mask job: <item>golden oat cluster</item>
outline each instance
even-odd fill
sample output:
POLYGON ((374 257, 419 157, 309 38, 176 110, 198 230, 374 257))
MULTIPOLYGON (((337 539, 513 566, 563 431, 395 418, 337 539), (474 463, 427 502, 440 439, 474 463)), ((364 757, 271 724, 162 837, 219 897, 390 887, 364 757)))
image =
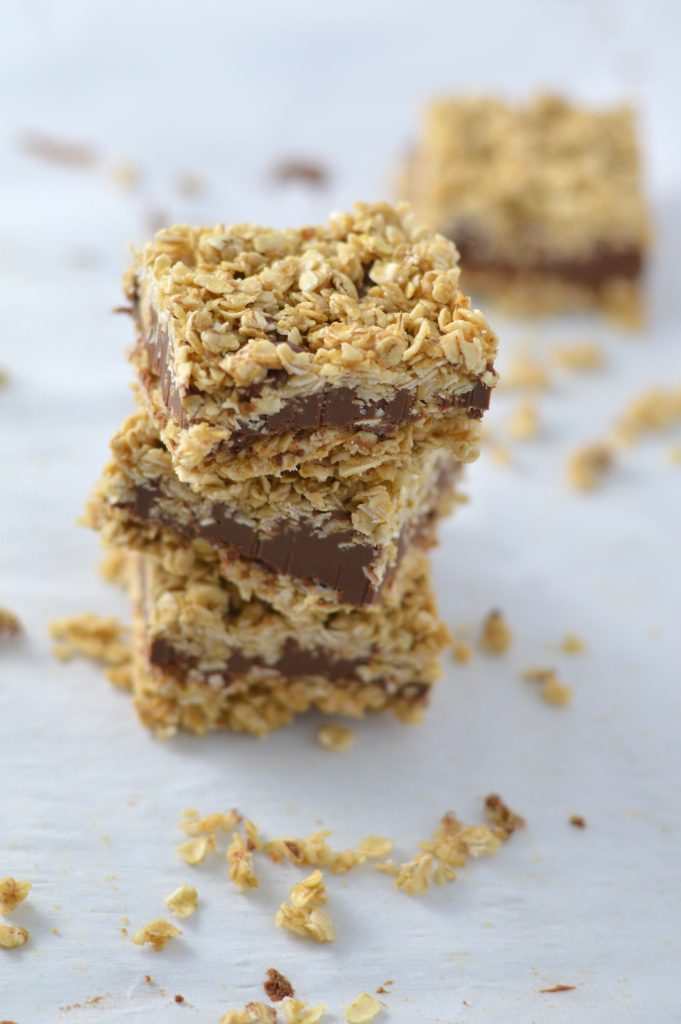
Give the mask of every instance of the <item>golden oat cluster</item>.
MULTIPOLYGON (((88 505, 85 522, 99 530, 105 545, 125 554, 135 619, 131 666, 118 662, 117 636, 87 638, 88 648, 108 663, 120 686, 130 682, 141 720, 163 737, 182 727, 200 734, 219 728, 264 735, 309 708, 352 717, 388 709, 404 721, 418 721, 440 672, 439 656, 448 636, 437 615, 427 551, 436 541, 438 522, 456 504, 462 465, 478 457, 481 420, 496 382, 496 336, 460 288, 457 251, 452 242, 415 223, 406 205, 360 204, 316 227, 277 230, 251 224, 169 227, 135 253, 124 283, 136 337, 131 356, 139 408, 112 438, 112 458, 88 505)), ((231 851, 232 872, 244 887, 252 886, 246 851, 237 839, 231 851)), ((319 734, 327 749, 339 749, 351 740, 336 727, 319 734)), ((188 844, 188 857, 202 857, 209 840, 188 844)), ((71 629, 63 653, 86 642, 71 629)))

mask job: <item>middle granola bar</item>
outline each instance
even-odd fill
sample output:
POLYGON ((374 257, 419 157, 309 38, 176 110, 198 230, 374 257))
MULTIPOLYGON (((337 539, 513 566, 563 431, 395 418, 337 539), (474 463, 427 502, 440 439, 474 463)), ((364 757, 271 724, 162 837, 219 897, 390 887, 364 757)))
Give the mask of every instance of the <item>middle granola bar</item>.
POLYGON ((263 594, 273 605, 328 604, 368 605, 376 602, 410 546, 426 547, 433 542, 436 522, 448 511, 455 497, 454 485, 460 467, 447 451, 428 448, 401 461, 388 460, 349 480, 333 477, 322 482, 293 473, 215 484, 199 497, 176 477, 169 452, 160 439, 158 429, 146 413, 139 412, 129 417, 111 441, 112 458, 89 504, 86 522, 101 530, 105 544, 136 548, 162 559, 167 552, 189 547, 204 560, 221 560, 226 574, 238 583, 243 593, 263 594))
POLYGON ((458 253, 451 241, 413 225, 407 206, 357 204, 351 213, 332 214, 327 224, 312 228, 277 230, 246 224, 214 228, 178 226, 164 230, 136 254, 125 285, 139 333, 133 356, 142 395, 171 454, 176 474, 200 494, 216 482, 298 471, 303 477, 354 476, 390 457, 402 458, 427 446, 447 448, 458 461, 472 461, 479 452, 479 423, 495 382, 496 338, 483 316, 459 289, 458 253))

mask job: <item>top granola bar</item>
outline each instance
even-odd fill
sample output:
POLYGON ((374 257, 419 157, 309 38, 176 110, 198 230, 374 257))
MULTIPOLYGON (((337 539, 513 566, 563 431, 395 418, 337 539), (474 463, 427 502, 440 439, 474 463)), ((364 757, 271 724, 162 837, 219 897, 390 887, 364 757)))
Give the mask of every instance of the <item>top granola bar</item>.
POLYGON ((327 224, 312 228, 277 230, 246 224, 214 228, 177 226, 163 230, 136 255, 126 278, 126 291, 133 304, 139 335, 133 358, 145 397, 182 477, 198 490, 208 474, 242 477, 293 468, 339 449, 349 461, 370 451, 376 454, 409 427, 417 445, 445 419, 479 420, 496 380, 493 364, 497 341, 483 316, 459 290, 458 254, 452 242, 414 225, 407 206, 357 204, 351 213, 332 214, 327 224))

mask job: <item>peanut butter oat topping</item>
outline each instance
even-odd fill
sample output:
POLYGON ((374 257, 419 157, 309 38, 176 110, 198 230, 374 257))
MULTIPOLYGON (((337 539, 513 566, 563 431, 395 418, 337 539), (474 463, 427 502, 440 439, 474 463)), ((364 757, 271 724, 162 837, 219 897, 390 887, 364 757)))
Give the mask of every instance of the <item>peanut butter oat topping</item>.
POLYGON ((198 894, 195 887, 187 885, 183 885, 178 888, 165 899, 165 902, 169 907, 174 915, 179 918, 185 918, 190 916, 196 911, 198 903, 198 894))
POLYGON ((377 1017, 381 1010, 381 1003, 368 993, 363 993, 355 998, 345 1009, 344 1013, 345 1019, 349 1024, 370 1024, 377 1017))
POLYGON ((485 810, 486 816, 490 824, 501 830, 508 838, 516 829, 525 827, 525 819, 510 809, 500 797, 498 794, 489 794, 485 800, 485 810))
POLYGON ((263 985, 266 994, 272 1002, 280 1002, 283 998, 294 996, 294 990, 289 980, 280 972, 274 968, 269 968, 266 973, 266 979, 263 985))
POLYGON ((611 446, 603 442, 596 442, 578 449, 571 454, 568 463, 568 478, 571 485, 574 489, 584 492, 590 492, 596 490, 601 484, 604 476, 614 468, 614 454, 611 446))
POLYGON ((541 688, 540 692, 545 701, 556 706, 565 706, 571 702, 573 692, 572 687, 561 682, 553 668, 535 667, 526 671, 523 675, 524 680, 538 683, 541 688))
POLYGON ((286 1024, 319 1024, 326 1011, 326 1007, 323 1003, 308 1007, 303 1001, 288 997, 284 999, 282 1003, 282 1008, 286 1024))
POLYGON ((647 434, 661 432, 681 421, 681 389, 665 389, 658 387, 643 392, 630 403, 616 422, 615 429, 616 434, 624 443, 632 444, 647 434))
POLYGON ((28 881, 18 881, 10 876, 8 876, 0 880, 0 914, 7 914, 14 910, 18 904, 24 901, 28 895, 32 887, 32 883, 28 881))
POLYGON ((585 372, 600 368, 605 364, 605 356, 603 350, 597 343, 586 341, 557 346, 553 351, 553 356, 556 362, 564 368, 576 372, 585 372))
POLYGON ((229 875, 231 880, 240 891, 258 888, 259 881, 253 867, 253 857, 246 840, 241 833, 236 832, 227 850, 226 856, 229 866, 229 875))
POLYGON ((6 608, 0 606, 0 639, 16 637, 22 632, 22 626, 20 620, 13 612, 6 608))
POLYGON ((172 939, 182 935, 181 931, 165 919, 155 919, 137 931, 132 937, 132 942, 140 946, 150 944, 157 951, 164 949, 172 939))
POLYGON ((293 886, 290 891, 291 904, 283 903, 275 917, 275 924, 279 927, 305 937, 309 937, 320 943, 335 941, 335 930, 328 913, 320 908, 328 899, 321 871, 317 870, 301 882, 293 886))
POLYGON ((29 932, 23 927, 7 925, 0 925, 0 948, 10 949, 20 947, 26 944, 29 940, 29 932))
POLYGON ((209 853, 215 850, 217 843, 214 835, 210 835, 191 839, 177 846, 176 850, 184 862, 189 865, 194 866, 201 864, 209 853))
POLYGON ((318 730, 317 735, 317 739, 321 746, 330 751, 335 752, 343 752, 349 749, 356 741, 356 735, 354 731, 348 727, 337 723, 329 723, 318 730))
POLYGON ((536 438, 539 433, 539 415, 535 404, 528 400, 523 400, 515 409, 506 422, 507 432, 512 439, 519 441, 526 441, 536 438))
POLYGON ((481 649, 488 654, 499 655, 506 653, 510 648, 513 642, 513 635, 501 612, 493 609, 484 620, 480 640, 481 649))
POLYGON ((579 654, 585 652, 587 648, 586 642, 580 637, 573 633, 567 633, 564 637, 561 646, 562 651, 567 654, 579 654))

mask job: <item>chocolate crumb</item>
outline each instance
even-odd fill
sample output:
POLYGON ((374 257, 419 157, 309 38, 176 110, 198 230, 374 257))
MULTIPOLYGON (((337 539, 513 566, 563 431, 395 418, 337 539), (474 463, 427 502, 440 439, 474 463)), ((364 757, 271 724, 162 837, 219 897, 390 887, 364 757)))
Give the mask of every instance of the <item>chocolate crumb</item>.
POLYGON ((583 829, 587 827, 587 823, 584 817, 580 815, 574 815, 570 816, 569 822, 573 827, 583 829))
POLYGON ((555 993, 573 990, 577 987, 573 985, 567 985, 559 984, 552 987, 538 990, 541 993, 555 993))
POLYGON ((147 984, 151 984, 153 983, 153 979, 151 975, 146 975, 145 978, 145 980, 147 984))
POLYGON ((274 968, 269 968, 266 973, 266 979, 263 984, 265 992, 269 999, 273 1002, 278 1002, 284 999, 295 995, 293 987, 286 977, 274 968))
POLYGON ((287 184, 291 182, 301 182, 316 188, 323 187, 329 183, 329 171, 322 165, 315 161, 304 159, 287 159, 280 162, 272 169, 272 179, 281 184, 287 184))
POLYGON ((180 994, 175 994, 174 999, 175 1003, 180 1004, 185 1002, 184 996, 180 994))
POLYGON ((501 828, 508 838, 516 829, 525 827, 526 823, 524 819, 509 808, 498 794, 489 794, 485 800, 485 811, 489 822, 494 825, 501 828))

